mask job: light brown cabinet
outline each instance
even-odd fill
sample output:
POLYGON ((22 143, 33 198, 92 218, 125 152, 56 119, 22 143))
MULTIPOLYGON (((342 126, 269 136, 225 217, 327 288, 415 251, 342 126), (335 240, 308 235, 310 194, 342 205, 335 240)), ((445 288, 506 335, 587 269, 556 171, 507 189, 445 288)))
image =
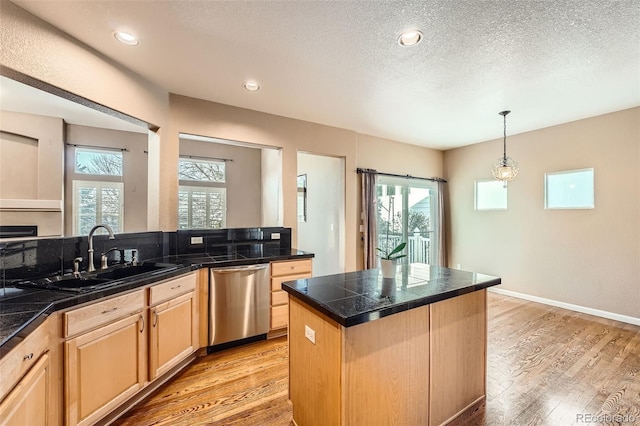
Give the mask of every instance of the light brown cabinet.
POLYGON ((296 297, 290 298, 289 353, 289 397, 293 406, 293 421, 299 425, 410 425, 441 426, 456 423, 456 417, 475 406, 485 398, 486 382, 487 315, 486 300, 486 288, 430 304, 421 306, 350 327, 345 327, 296 297), (313 330, 313 339, 309 338, 308 329, 313 330))
POLYGON ((198 335, 198 313, 196 303, 196 273, 150 288, 150 298, 152 305, 150 309, 149 354, 149 369, 150 381, 160 376, 178 364, 197 349, 198 335))
POLYGON ((52 403, 52 368, 49 355, 50 337, 50 322, 48 318, 0 361, 0 425, 49 425, 55 422, 55 408, 52 403))
POLYGON ((103 301, 65 313, 66 330, 83 330, 82 334, 71 338, 64 343, 64 353, 66 420, 67 425, 86 425, 94 423, 140 390, 147 380, 146 367, 147 352, 146 319, 144 289, 138 291, 103 301), (115 313, 122 312, 118 317, 115 313))
POLYGON ((192 272, 183 276, 69 311, 63 314, 64 362, 65 424, 70 425, 91 425, 99 421, 144 389, 149 388, 154 381, 193 354, 198 347, 198 337, 197 272, 192 272))
POLYGON ((32 426, 49 425, 49 398, 50 392, 49 390, 51 378, 49 358, 48 354, 44 354, 37 361, 28 371, 28 372, 16 385, 7 397, 0 404, 0 425, 14 425, 19 426, 28 425, 32 426))
POLYGON ((286 333, 288 323, 289 311, 288 294, 282 290, 281 286, 282 282, 311 277, 312 273, 312 259, 303 259, 299 260, 274 262, 271 263, 271 303, 270 326, 270 337, 275 337, 286 333))

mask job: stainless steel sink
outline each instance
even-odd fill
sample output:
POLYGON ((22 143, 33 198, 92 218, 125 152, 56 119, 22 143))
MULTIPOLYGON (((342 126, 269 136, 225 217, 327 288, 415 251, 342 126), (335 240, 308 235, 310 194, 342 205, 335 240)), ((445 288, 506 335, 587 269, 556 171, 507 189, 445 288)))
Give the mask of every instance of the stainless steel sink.
POLYGON ((137 276, 158 274, 179 268, 175 265, 159 264, 142 264, 133 266, 123 266, 119 265, 112 269, 100 271, 78 277, 72 275, 56 276, 33 280, 27 280, 16 283, 17 285, 40 288, 75 292, 82 293, 97 290, 101 288, 108 287, 128 278, 137 276))
POLYGON ((164 272, 170 268, 176 268, 172 266, 154 264, 144 264, 140 265, 123 267, 103 272, 97 272, 96 277, 99 279, 103 279, 114 280, 126 278, 142 274, 152 273, 158 271, 164 272))

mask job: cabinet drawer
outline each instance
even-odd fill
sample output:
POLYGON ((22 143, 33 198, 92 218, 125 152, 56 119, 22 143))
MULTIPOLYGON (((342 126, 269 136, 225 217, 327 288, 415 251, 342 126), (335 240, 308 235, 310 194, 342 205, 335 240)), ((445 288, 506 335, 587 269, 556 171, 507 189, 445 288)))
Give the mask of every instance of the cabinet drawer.
POLYGON ((100 326, 131 314, 135 312, 143 310, 145 305, 144 290, 143 289, 120 296, 105 300, 77 309, 64 313, 64 337, 74 335, 100 326))
POLYGON ((154 286, 150 288, 150 305, 152 306, 175 297, 182 294, 195 290, 196 286, 196 271, 187 275, 170 280, 154 286))
POLYGON ((288 304, 279 306, 275 306, 271 308, 271 329, 276 329, 286 327, 288 324, 288 316, 289 308, 288 304))
POLYGON ((288 304, 288 293, 284 291, 280 290, 281 291, 273 291, 271 296, 272 296, 271 302, 272 306, 282 305, 284 304, 288 304))
POLYGON ((8 393, 21 378, 38 360, 42 354, 48 350, 50 337, 48 320, 44 320, 46 321, 30 334, 0 361, 0 401, 8 393))
POLYGON ((274 278, 271 279, 271 290, 274 291, 281 291, 282 287, 281 286, 282 282, 291 281, 299 279, 308 278, 310 274, 300 274, 298 275, 286 276, 274 278))
POLYGON ((312 259, 303 259, 305 260, 300 260, 280 262, 273 262, 271 265, 271 272, 273 277, 286 275, 303 274, 303 273, 310 274, 312 270, 312 259))

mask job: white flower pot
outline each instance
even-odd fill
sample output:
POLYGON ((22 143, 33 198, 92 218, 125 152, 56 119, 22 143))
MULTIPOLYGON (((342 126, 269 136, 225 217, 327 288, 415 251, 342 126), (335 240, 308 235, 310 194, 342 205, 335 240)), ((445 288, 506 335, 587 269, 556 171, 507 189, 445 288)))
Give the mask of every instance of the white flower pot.
POLYGON ((381 259, 380 259, 382 274, 383 278, 395 278, 396 274, 396 264, 395 260, 381 259))

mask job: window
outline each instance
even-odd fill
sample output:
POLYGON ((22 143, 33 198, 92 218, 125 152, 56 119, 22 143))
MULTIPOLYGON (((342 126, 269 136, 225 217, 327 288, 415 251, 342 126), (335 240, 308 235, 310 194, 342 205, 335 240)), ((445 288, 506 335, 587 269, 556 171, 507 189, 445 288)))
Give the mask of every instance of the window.
POLYGON ((404 253, 408 255, 402 261, 425 263, 431 264, 437 262, 438 256, 438 226, 436 222, 437 213, 437 184, 431 181, 393 177, 379 176, 377 187, 377 219, 378 247, 385 251, 390 251, 401 242, 407 242, 404 253))
POLYGON ((101 223, 109 225, 115 233, 123 231, 123 196, 124 188, 123 183, 118 182, 85 181, 73 180, 73 216, 72 223, 74 235, 87 235, 93 226, 101 223))
POLYGON ((545 209, 594 209, 594 168, 586 169, 545 173, 545 209))
POLYGON ((507 189, 502 181, 494 180, 475 180, 475 210, 507 210, 507 189))
POLYGON ((178 229, 201 229, 222 228, 226 226, 226 189, 223 185, 226 181, 226 165, 224 161, 191 157, 179 158, 178 173, 180 181, 178 203, 178 229))
POLYGON ((221 161, 187 158, 180 158, 178 170, 179 180, 197 182, 209 182, 224 183, 226 179, 225 170, 225 162, 221 161))
POLYGON ((123 157, 122 152, 93 148, 83 148, 75 147, 75 173, 82 174, 118 176, 123 176, 123 157))
POLYGON ((214 187, 186 186, 181 185, 179 189, 178 206, 178 229, 197 229, 220 228, 225 227, 226 221, 226 189, 214 187))

